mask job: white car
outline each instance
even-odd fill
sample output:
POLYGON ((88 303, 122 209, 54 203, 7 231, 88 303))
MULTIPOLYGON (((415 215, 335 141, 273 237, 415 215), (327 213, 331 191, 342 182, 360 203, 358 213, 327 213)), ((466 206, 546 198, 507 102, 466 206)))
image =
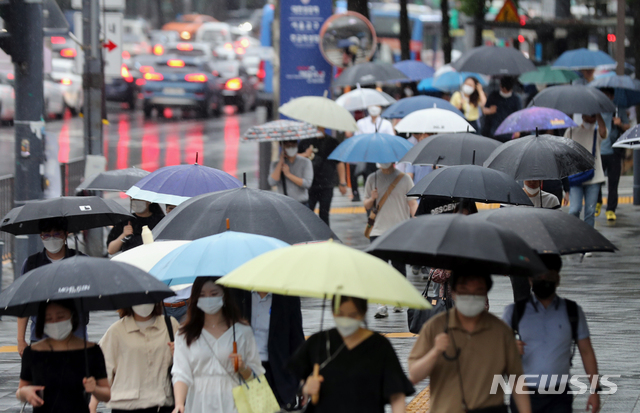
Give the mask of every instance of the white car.
POLYGON ((230 25, 222 22, 211 22, 202 24, 196 33, 195 40, 197 42, 202 42, 210 44, 214 50, 215 56, 224 59, 229 60, 237 58, 235 53, 233 39, 230 25))
POLYGON ((15 93, 13 87, 13 73, 0 73, 0 120, 3 122, 12 122, 15 115, 15 93))
POLYGON ((44 110, 46 118, 52 118, 62 119, 66 108, 64 98, 63 91, 61 87, 61 84, 51 79, 50 75, 45 75, 44 84, 44 110))
POLYGON ((83 102, 83 94, 82 77, 75 72, 75 65, 73 61, 66 59, 52 59, 52 68, 51 77, 53 81, 58 82, 62 91, 65 105, 69 108, 74 115, 78 113, 82 110, 83 102))

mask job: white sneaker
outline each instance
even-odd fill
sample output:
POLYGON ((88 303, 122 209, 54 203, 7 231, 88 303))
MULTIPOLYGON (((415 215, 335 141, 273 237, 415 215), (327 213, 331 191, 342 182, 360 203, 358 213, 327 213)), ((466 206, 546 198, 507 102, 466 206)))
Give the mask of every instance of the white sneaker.
POLYGON ((585 253, 583 254, 584 258, 587 258, 592 257, 593 254, 590 252, 585 253))
POLYGON ((420 266, 413 265, 412 267, 411 265, 412 273, 413 275, 417 275, 419 274, 421 269, 420 266))
POLYGON ((379 307, 375 315, 374 314, 374 318, 385 318, 389 316, 387 307, 386 305, 384 306, 379 307))
POLYGON ((394 313, 401 313, 403 312, 403 308, 401 307, 394 307, 393 310, 394 313))

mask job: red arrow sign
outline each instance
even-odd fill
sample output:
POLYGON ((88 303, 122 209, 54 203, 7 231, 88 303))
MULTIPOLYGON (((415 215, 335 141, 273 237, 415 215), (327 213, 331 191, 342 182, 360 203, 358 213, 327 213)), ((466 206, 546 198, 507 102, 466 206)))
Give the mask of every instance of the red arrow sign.
POLYGON ((117 45, 110 40, 108 40, 108 42, 104 44, 103 43, 103 48, 109 49, 108 50, 109 52, 113 51, 116 47, 117 49, 117 45))

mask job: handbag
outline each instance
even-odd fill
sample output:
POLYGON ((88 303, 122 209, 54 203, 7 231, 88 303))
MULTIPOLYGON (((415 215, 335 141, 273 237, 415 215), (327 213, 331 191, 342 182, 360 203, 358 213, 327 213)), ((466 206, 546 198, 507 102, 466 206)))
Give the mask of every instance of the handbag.
POLYGON ((444 297, 429 297, 430 286, 433 276, 430 275, 427 285, 422 294, 432 306, 432 309, 418 310, 408 309, 407 316, 408 324, 410 332, 418 335, 422 327, 429 319, 436 315, 446 311, 453 306, 451 298, 448 293, 448 289, 445 288, 445 293, 444 297))
POLYGON ((238 413, 274 413, 280 411, 280 407, 272 390, 269 385, 265 375, 256 376, 254 372, 254 379, 248 382, 240 376, 240 385, 232 389, 233 396, 238 413))
MULTIPOLYGON (((568 178, 569 183, 570 187, 579 186, 593 178, 595 174, 595 169, 590 170, 571 175, 568 178)), ((596 152, 597 130, 597 126, 594 130, 592 153, 594 157, 596 152)))
POLYGON ((387 189, 383 196, 380 200, 379 204, 372 209, 369 214, 367 225, 365 229, 364 236, 368 239, 370 238, 370 234, 373 228, 377 214, 379 213, 386 201, 389 196, 405 174, 401 172, 394 180, 391 184, 387 189))

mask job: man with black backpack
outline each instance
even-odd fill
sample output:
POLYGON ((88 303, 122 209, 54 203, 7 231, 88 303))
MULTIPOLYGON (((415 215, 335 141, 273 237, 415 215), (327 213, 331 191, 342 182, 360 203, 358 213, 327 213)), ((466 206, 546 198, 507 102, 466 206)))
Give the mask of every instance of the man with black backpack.
MULTIPOLYGON (((540 256, 548 269, 547 273, 531 278, 532 293, 530 297, 519 301, 506 307, 502 318, 513 329, 520 354, 525 375, 536 376, 527 378, 528 390, 534 392, 530 394, 532 413, 571 413, 573 397, 569 392, 568 379, 576 346, 580 353, 586 373, 589 377, 589 383, 597 384, 598 371, 596 358, 590 339, 588 325, 582 308, 573 301, 559 297, 555 292, 560 280, 559 272, 562 266, 562 258, 558 255, 545 254, 540 256)), ((594 394, 590 395, 587 404, 587 411, 590 407, 593 413, 597 413, 600 407, 600 399, 598 393, 600 386, 596 385, 594 394)), ((514 407, 512 402, 512 411, 517 412, 514 407)))

